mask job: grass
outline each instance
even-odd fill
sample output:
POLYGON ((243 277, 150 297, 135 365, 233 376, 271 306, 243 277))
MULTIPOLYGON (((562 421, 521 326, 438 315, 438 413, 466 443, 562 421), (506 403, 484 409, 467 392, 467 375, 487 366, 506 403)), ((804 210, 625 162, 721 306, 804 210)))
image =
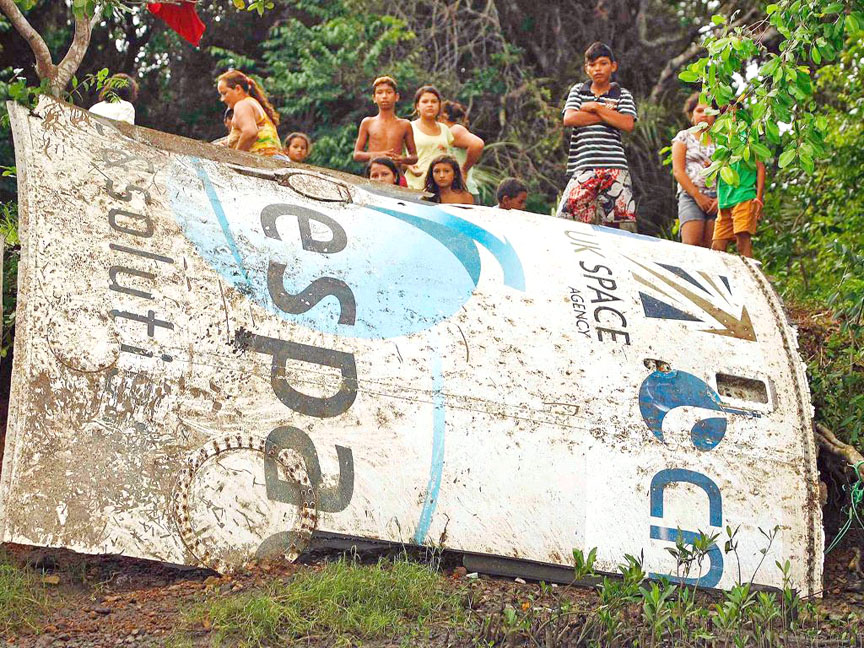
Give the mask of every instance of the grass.
MULTIPOLYGON (((344 559, 314 571, 305 571, 255 592, 219 596, 211 593, 190 615, 187 630, 209 628, 211 645, 255 647, 297 645, 332 646, 393 646, 545 646, 549 648, 630 646, 692 648, 823 646, 854 645, 864 631, 860 614, 830 615, 815 602, 802 601, 788 583, 789 564, 778 565, 787 584, 777 592, 754 591, 749 581, 737 585, 727 592, 702 592, 699 587, 647 581, 640 557, 628 556, 617 577, 601 577, 593 570, 595 551, 585 555, 575 550, 575 575, 599 580, 593 592, 571 587, 529 586, 513 589, 474 580, 453 586, 430 567, 405 560, 383 560, 375 565, 363 565, 344 559)), ((687 555, 678 557, 685 573, 692 554, 698 564, 701 548, 682 546, 687 555)), ((192 643, 170 644, 180 648, 192 643)))
POLYGON ((10 562, 7 556, 0 554, 0 636, 5 636, 25 628, 36 630, 37 624, 46 609, 46 598, 41 586, 36 577, 31 571, 17 567, 10 562))
POLYGON ((287 641, 305 638, 331 638, 336 642, 351 643, 412 635, 423 631, 424 623, 434 616, 444 615, 452 622, 458 622, 461 612, 458 594, 444 590, 441 575, 426 566, 404 560, 382 560, 376 565, 363 565, 347 559, 325 564, 321 570, 299 573, 287 581, 274 583, 264 590, 229 597, 208 600, 194 615, 207 619, 215 645, 246 646, 286 645, 287 641))

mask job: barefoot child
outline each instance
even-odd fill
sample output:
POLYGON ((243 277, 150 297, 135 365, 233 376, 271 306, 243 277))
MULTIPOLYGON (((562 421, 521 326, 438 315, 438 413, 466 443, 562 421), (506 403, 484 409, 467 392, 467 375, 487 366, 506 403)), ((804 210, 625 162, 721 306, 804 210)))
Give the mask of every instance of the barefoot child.
POLYGON ((398 118, 395 113, 395 107, 400 98, 395 80, 387 76, 376 78, 373 84, 373 101, 379 108, 377 116, 364 118, 361 122, 354 150, 353 159, 359 162, 366 162, 379 157, 386 157, 401 165, 408 165, 416 163, 417 157, 412 129, 409 120, 398 118))
POLYGON ((297 163, 301 163, 305 161, 308 156, 311 149, 311 143, 310 139, 306 134, 299 132, 293 132, 285 138, 284 145, 284 151, 290 161, 297 163))
POLYGON ((433 195, 431 201, 439 203, 462 204, 474 204, 474 198, 466 189, 460 167, 456 159, 448 155, 443 155, 431 160, 425 181, 425 190, 433 195))

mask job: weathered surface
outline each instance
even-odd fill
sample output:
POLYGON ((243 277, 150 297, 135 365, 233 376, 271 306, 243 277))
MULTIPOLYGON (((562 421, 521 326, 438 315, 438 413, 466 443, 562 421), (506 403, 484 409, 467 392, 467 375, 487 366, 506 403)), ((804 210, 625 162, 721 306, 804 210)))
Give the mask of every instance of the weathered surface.
MULTIPOLYGON (((256 554, 301 551, 312 529, 396 542, 424 544, 566 565, 574 548, 598 547, 598 567, 612 571, 625 553, 645 552, 646 567, 657 575, 675 570, 666 549, 675 536, 739 525, 741 571, 747 579, 762 558, 763 530, 781 527, 765 562, 791 559, 793 584, 808 594, 820 589, 823 546, 808 392, 793 333, 758 266, 741 258, 532 214, 423 205, 324 173, 229 155, 247 168, 207 159, 226 152, 137 129, 118 129, 64 104, 45 102, 32 114, 11 105, 19 175, 23 241, 12 404, 0 495, 2 540, 226 568, 256 554)), ((716 549, 704 566, 701 584, 723 588, 733 584, 738 566, 716 549)), ((755 582, 779 586, 777 570, 763 566, 755 582)))

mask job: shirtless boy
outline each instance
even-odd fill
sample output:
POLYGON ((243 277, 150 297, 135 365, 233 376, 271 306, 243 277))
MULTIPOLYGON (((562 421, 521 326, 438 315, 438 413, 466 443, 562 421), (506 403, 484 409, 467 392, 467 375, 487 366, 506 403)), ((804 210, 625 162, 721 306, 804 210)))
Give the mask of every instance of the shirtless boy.
POLYGON ((391 159, 398 165, 411 165, 417 163, 417 156, 412 127, 409 120, 398 118, 395 113, 395 107, 400 98, 395 80, 387 76, 376 78, 373 84, 373 101, 379 108, 377 116, 364 118, 361 123, 354 150, 353 159, 360 162, 367 162, 375 158, 384 157, 391 159))

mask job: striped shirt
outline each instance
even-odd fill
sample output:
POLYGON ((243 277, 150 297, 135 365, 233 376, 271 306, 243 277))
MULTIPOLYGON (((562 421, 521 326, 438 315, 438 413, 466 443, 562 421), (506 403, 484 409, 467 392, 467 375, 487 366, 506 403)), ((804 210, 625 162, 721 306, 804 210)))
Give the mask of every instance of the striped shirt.
MULTIPOLYGON (((607 124, 598 124, 574 128, 571 135, 567 166, 567 172, 569 176, 580 170, 598 168, 629 169, 622 144, 621 131, 607 124)), ((636 106, 631 93, 613 82, 609 90, 601 96, 595 96, 591 90, 591 82, 575 84, 571 89, 562 112, 569 110, 579 110, 584 102, 596 101, 614 105, 617 111, 637 118, 636 106)))

